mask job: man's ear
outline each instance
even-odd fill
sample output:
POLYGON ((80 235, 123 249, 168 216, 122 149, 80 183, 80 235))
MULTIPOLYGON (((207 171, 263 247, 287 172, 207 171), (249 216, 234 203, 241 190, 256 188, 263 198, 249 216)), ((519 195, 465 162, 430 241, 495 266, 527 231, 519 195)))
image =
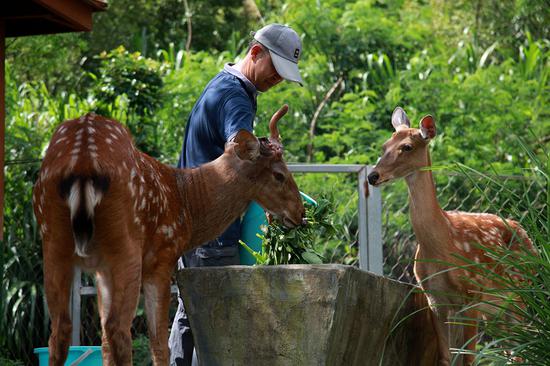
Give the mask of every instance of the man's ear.
POLYGON ((396 107, 393 112, 392 115, 391 122, 393 126, 396 131, 402 128, 409 128, 410 126, 410 122, 404 110, 400 107, 396 107))
POLYGON ((431 115, 427 115, 421 119, 420 124, 420 131, 423 138, 427 140, 430 139, 434 138, 436 135, 436 124, 434 119, 431 115))
POLYGON ((254 44, 249 51, 252 58, 252 60, 256 60, 261 56, 264 51, 264 50, 261 45, 257 44, 254 44))
POLYGON ((246 130, 240 130, 235 137, 233 141, 237 143, 235 150, 240 159, 247 160, 256 160, 260 154, 260 145, 258 140, 253 134, 246 130))

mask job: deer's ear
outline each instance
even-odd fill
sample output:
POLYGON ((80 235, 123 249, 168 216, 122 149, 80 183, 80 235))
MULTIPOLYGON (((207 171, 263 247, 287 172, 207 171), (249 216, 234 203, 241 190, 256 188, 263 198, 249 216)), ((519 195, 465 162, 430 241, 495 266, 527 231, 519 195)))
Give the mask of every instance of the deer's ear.
POLYGON ((235 137, 233 141, 237 143, 235 150, 240 159, 247 160, 256 160, 260 154, 260 145, 258 140, 253 134, 246 130, 240 130, 235 137))
POLYGON ((420 131, 423 138, 427 140, 430 139, 434 138, 436 135, 436 124, 434 119, 431 115, 427 115, 421 119, 420 124, 420 131))
POLYGON ((392 116, 391 121, 393 126, 396 131, 402 128, 409 128, 410 126, 410 122, 404 110, 400 107, 396 107, 392 114, 392 116))

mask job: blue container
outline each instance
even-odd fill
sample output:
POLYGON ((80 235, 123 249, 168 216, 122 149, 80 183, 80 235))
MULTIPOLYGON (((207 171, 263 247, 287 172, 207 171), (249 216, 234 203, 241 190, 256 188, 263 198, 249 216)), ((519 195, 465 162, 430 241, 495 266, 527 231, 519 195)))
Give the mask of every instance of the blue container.
MULTIPOLYGON (((241 226, 241 240, 256 252, 261 253, 262 249, 261 247, 262 241, 256 234, 262 235, 263 234, 260 228, 263 225, 268 225, 264 210, 260 205, 253 201, 247 209, 243 218, 241 226)), ((256 264, 256 260, 241 244, 239 247, 240 264, 245 265, 252 265, 256 264)), ((316 205, 316 201, 304 193, 300 192, 301 195, 304 201, 311 204, 316 205)))
MULTIPOLYGON (((69 366, 77 360, 81 361, 77 364, 80 366, 102 366, 102 359, 101 346, 70 346, 68 356, 64 366, 69 366)), ((47 347, 43 347, 39 348, 35 348, 33 352, 37 355, 39 362, 39 366, 48 366, 48 362, 49 354, 47 347)))

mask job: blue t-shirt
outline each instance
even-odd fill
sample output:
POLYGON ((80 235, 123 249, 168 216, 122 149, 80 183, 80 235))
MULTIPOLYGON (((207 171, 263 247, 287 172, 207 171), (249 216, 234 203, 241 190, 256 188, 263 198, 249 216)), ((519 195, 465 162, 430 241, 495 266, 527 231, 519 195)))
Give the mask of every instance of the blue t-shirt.
MULTIPOLYGON (((216 159, 223 154, 225 143, 233 138, 239 130, 243 129, 252 132, 256 109, 256 87, 231 65, 227 64, 222 71, 215 76, 205 88, 192 110, 187 123, 183 145, 178 164, 180 168, 187 168, 196 167, 216 159)), ((240 220, 236 220, 217 240, 220 246, 238 245, 240 233, 240 220)))

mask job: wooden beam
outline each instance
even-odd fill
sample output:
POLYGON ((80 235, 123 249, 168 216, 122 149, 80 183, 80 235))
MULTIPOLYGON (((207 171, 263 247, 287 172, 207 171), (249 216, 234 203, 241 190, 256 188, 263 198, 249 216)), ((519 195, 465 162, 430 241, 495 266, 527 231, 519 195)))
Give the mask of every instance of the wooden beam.
POLYGON ((5 21, 0 18, 0 241, 3 241, 4 225, 4 163, 5 155, 4 157, 5 147, 5 75, 5 21))
POLYGON ((92 10, 91 6, 81 1, 67 0, 32 0, 36 3, 39 4, 53 13, 66 22, 71 24, 74 28, 75 31, 92 31, 92 10))

